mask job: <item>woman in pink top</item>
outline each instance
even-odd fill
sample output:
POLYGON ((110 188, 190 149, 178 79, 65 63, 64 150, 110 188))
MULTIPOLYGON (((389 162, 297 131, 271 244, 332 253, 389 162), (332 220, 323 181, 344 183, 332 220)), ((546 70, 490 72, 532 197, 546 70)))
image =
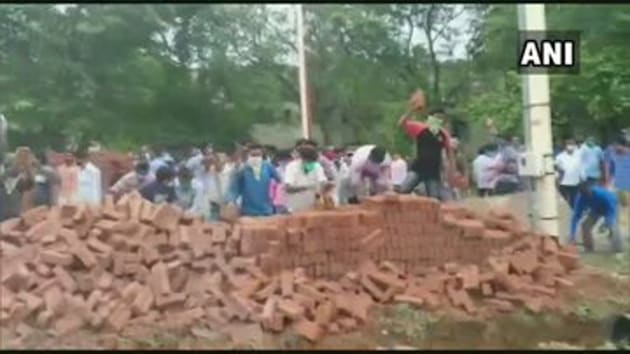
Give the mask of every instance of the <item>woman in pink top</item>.
POLYGON ((75 162, 74 157, 69 152, 65 157, 64 163, 58 167, 58 173, 60 180, 60 188, 58 201, 60 205, 76 203, 78 198, 78 183, 79 169, 75 162))

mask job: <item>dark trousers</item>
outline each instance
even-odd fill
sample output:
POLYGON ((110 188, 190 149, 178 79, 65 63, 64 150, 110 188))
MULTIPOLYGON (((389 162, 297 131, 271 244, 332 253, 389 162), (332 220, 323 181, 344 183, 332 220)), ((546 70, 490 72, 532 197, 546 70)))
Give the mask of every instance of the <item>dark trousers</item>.
POLYGON ((477 189, 477 193, 479 197, 486 197, 491 195, 492 190, 490 189, 484 188, 480 188, 482 189, 477 189))
POLYGON ((564 186, 560 185, 558 188, 560 193, 562 197, 567 203, 572 210, 574 205, 574 204, 578 191, 578 186, 564 186))
POLYGON ((425 196, 426 196, 440 200, 443 200, 442 189, 441 182, 439 178, 429 178, 423 177, 413 171, 409 171, 405 180, 402 184, 400 188, 400 193, 409 194, 413 192, 420 183, 423 183, 425 191, 425 196))

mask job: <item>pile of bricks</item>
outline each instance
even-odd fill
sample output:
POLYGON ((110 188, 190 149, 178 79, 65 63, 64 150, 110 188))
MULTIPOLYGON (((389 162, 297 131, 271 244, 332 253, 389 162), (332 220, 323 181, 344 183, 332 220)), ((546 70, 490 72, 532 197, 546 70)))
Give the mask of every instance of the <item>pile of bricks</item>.
POLYGON ((0 224, 0 327, 23 332, 34 326, 50 329, 59 336, 84 327, 120 331, 139 325, 160 323, 162 327, 187 328, 194 324, 220 330, 231 322, 256 322, 269 331, 279 332, 289 328, 313 342, 326 333, 348 332, 366 321, 370 308, 377 303, 403 302, 430 308, 453 306, 476 315, 482 308, 508 312, 516 306, 525 306, 533 311, 557 307, 557 288, 571 285, 565 275, 578 266, 575 252, 560 246, 555 239, 526 233, 511 216, 494 214, 481 220, 462 208, 441 206, 429 199, 401 197, 372 198, 363 206, 265 219, 241 219, 232 225, 224 223, 207 224, 170 205, 152 205, 133 193, 115 202, 108 198, 101 208, 67 206, 48 210, 43 206, 0 224))

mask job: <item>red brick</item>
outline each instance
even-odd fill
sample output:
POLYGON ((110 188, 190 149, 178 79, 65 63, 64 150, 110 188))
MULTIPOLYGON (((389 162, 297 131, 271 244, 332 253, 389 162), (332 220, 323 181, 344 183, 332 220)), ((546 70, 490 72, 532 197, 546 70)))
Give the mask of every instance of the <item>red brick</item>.
POLYGON ((501 259, 494 257, 489 257, 488 259, 488 263, 495 273, 508 273, 509 269, 509 262, 503 259, 501 259))
POLYGON ((283 299, 278 301, 278 310, 284 314, 291 319, 294 320, 298 319, 304 316, 305 312, 304 307, 297 303, 291 300, 283 299))
POLYGON ((523 303, 526 308, 532 312, 536 314, 540 313, 540 310, 541 312, 543 306, 543 302, 541 298, 537 297, 524 297, 523 299, 523 303))
POLYGON ((487 283, 483 283, 481 289, 484 296, 488 297, 493 295, 493 290, 491 284, 487 283))
POLYGON ((15 231, 17 231, 21 224, 21 219, 16 217, 17 218, 14 218, 8 219, 0 223, 0 236, 4 237, 9 235, 10 234, 15 231))
POLYGON ((154 287, 154 292, 157 295, 165 295, 171 292, 171 290, 167 268, 165 264, 160 261, 153 266, 151 270, 155 288, 154 287))
POLYGON ((86 268, 90 269, 94 267, 98 263, 96 257, 92 252, 87 249, 87 247, 81 244, 79 244, 72 248, 72 253, 77 257, 86 268))
POLYGON ((358 323, 355 318, 347 317, 342 317, 337 320, 337 323, 338 321, 340 327, 347 332, 354 330, 358 325, 358 323))
POLYGON ((178 227, 179 221, 182 215, 182 211, 178 208, 169 204, 160 204, 155 210, 151 218, 154 225, 160 229, 165 230, 171 231, 175 231, 178 227))
POLYGON ((575 284, 571 281, 567 279, 560 277, 555 277, 553 278, 558 285, 565 287, 573 287, 575 284))
POLYGON ((90 237, 87 242, 87 246, 97 252, 108 254, 112 251, 112 248, 108 245, 100 241, 96 238, 92 237, 90 237))
POLYGON ((319 340, 323 334, 323 330, 317 323, 310 321, 306 319, 302 319, 293 325, 293 329, 296 334, 305 338, 312 342, 315 342, 319 340))
POLYGON ((356 295, 346 294, 339 294, 334 297, 334 301, 336 306, 340 311, 357 318, 364 322, 366 321, 368 316, 369 304, 365 301, 360 298, 356 295))
POLYGON ((88 311, 92 311, 101 300, 103 296, 103 292, 102 291, 97 289, 91 292, 86 301, 86 308, 88 311))
POLYGON ((359 247, 362 251, 370 253, 375 251, 384 244, 385 240, 384 234, 382 229, 376 229, 366 236, 362 238, 359 242, 359 247))
POLYGON ((543 237, 542 244, 543 251, 547 254, 554 254, 558 252, 559 250, 558 240, 556 238, 549 236, 545 236, 547 237, 543 237))
POLYGON ((77 290, 77 285, 73 277, 60 266, 56 266, 53 271, 61 286, 68 292, 73 293, 77 290))
POLYGON ((361 284, 366 291, 373 297, 378 301, 383 302, 387 301, 388 299, 383 291, 373 282, 372 282, 368 276, 364 275, 361 279, 361 284))
POLYGON ((138 292, 138 294, 135 299, 131 305, 131 309, 135 315, 143 315, 148 313, 152 306, 154 301, 153 293, 152 293, 150 288, 146 287, 142 287, 138 292))
POLYGON ((48 206, 40 206, 38 207, 32 208, 24 212, 21 216, 22 221, 26 226, 30 227, 35 225, 48 217, 48 206))
POLYGON ((337 310, 334 302, 329 300, 328 300, 321 303, 317 308, 315 314, 315 322, 321 326, 325 326, 330 324, 334 320, 337 310))
POLYGON ((422 298, 414 296, 406 295, 398 295, 394 296, 394 301, 398 303, 405 303, 417 306, 421 306, 424 304, 424 300, 422 298))
POLYGON ((113 283, 113 276, 108 272, 103 272, 105 273, 101 274, 96 283, 97 287, 102 290, 106 290, 110 289, 113 283))
POLYGON ((22 263, 15 263, 8 266, 3 266, 0 270, 0 283, 4 285, 13 291, 17 292, 23 289, 27 288, 31 280, 31 276, 30 272, 26 266, 22 263))
POLYGON ((72 264, 72 256, 68 254, 52 250, 45 250, 40 252, 40 260, 47 264, 53 265, 68 266, 72 264))
POLYGON ((281 291, 283 296, 287 297, 292 295, 294 290, 294 283, 293 272, 289 271, 282 271, 280 275, 281 287, 281 291))
POLYGON ((485 302, 494 307, 499 311, 504 312, 510 312, 514 310, 515 308, 514 306, 511 302, 503 300, 490 298, 488 299, 484 299, 484 303, 485 302))
POLYGON ((128 307, 124 306, 118 306, 107 318, 107 324, 113 329, 117 332, 121 331, 123 327, 125 327, 131 318, 131 311, 128 307))
POLYGON ((514 254, 509 258, 510 265, 517 273, 522 274, 527 274, 531 273, 535 270, 538 265, 538 256, 536 251, 532 249, 514 254))
POLYGON ((483 231, 483 235, 482 235, 484 239, 501 240, 505 240, 510 239, 511 236, 509 232, 501 230, 487 229, 483 231))
POLYGON ((44 303, 43 299, 28 292, 23 292, 16 296, 26 304, 26 308, 29 314, 39 310, 42 306, 44 303))
POLYGON ((566 271, 570 271, 575 269, 579 267, 579 256, 576 254, 568 252, 559 252, 558 251, 557 256, 558 261, 562 264, 566 271))
POLYGON ((278 332, 282 331, 284 329, 283 316, 277 313, 277 299, 273 298, 269 298, 265 303, 261 317, 261 320, 263 328, 271 331, 278 332))
POLYGON ((172 306, 183 305, 186 300, 186 294, 182 293, 171 293, 166 295, 155 295, 155 306, 159 309, 163 309, 167 307, 172 306))
POLYGON ((83 326, 84 322, 83 318, 81 316, 74 314, 70 313, 55 321, 54 325, 55 335, 60 336, 65 336, 78 330, 83 326))
POLYGON ((458 278, 462 280, 462 287, 465 289, 473 289, 478 288, 480 283, 480 278, 478 266, 472 265, 471 266, 463 267, 458 274, 458 278))
POLYGON ((63 308, 65 304, 65 300, 61 291, 57 286, 52 287, 44 293, 44 300, 46 307, 46 309, 54 314, 58 314, 63 312, 63 308))

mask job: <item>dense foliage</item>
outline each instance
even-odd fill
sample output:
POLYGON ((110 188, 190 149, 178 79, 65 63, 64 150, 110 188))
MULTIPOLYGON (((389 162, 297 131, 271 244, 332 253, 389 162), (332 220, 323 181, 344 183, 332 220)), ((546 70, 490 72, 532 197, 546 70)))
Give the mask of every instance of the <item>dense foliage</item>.
MULTIPOLYGON (((280 10, 264 5, 157 4, 145 5, 83 4, 61 8, 51 4, 23 5, 0 5, 0 109, 11 122, 11 143, 61 148, 70 139, 97 139, 112 147, 131 148, 143 144, 215 143, 222 146, 246 137, 253 122, 271 122, 285 119, 287 103, 299 103, 297 70, 291 63, 295 55, 295 34, 288 9, 280 10)), ((409 147, 394 125, 410 92, 418 86, 426 89, 431 103, 447 105, 458 119, 471 122, 492 118, 503 133, 520 133, 522 126, 520 78, 514 71, 514 48, 517 24, 515 5, 451 5, 438 4, 314 5, 305 6, 307 55, 313 115, 329 143, 341 140, 382 141, 402 151, 409 147), (472 33, 467 59, 441 60, 455 47, 460 33, 472 33), (463 29, 459 18, 465 15, 472 19, 463 29), (340 125, 350 132, 337 139, 340 125)), ((581 75, 552 77, 553 124, 558 135, 595 131, 603 137, 630 123, 630 68, 626 61, 630 54, 630 5, 549 5, 547 6, 548 28, 582 30, 581 75)))

